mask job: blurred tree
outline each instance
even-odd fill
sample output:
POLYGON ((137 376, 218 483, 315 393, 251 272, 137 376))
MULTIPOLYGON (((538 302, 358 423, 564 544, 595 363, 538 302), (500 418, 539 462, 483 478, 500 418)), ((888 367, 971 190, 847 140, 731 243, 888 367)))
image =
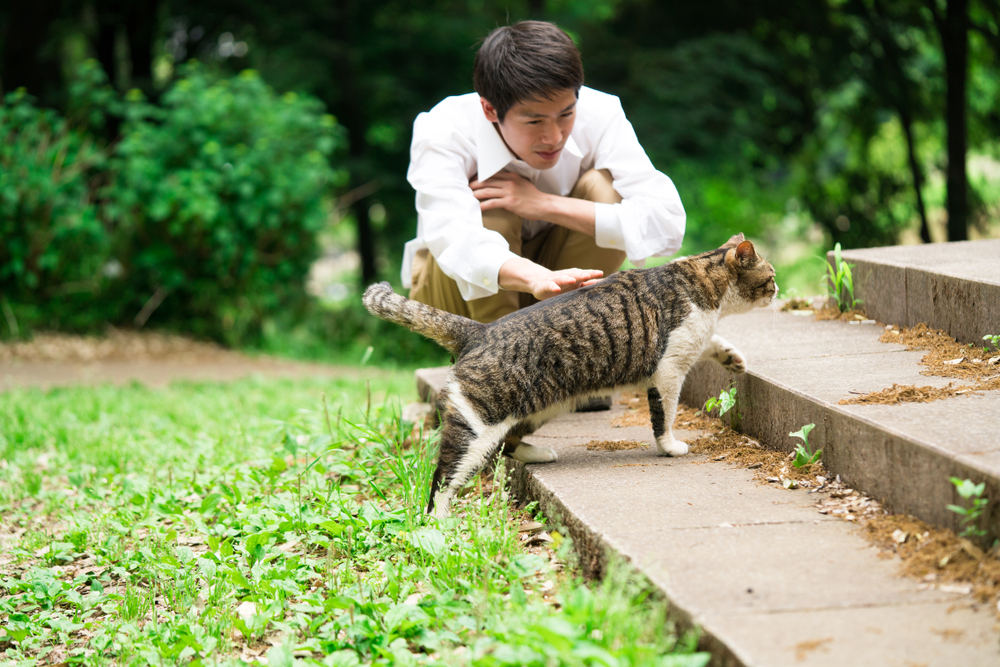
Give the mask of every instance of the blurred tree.
POLYGON ((910 34, 910 26, 924 22, 911 3, 882 0, 851 0, 845 7, 845 11, 851 12, 862 24, 862 37, 857 45, 867 58, 866 72, 869 86, 884 107, 893 109, 898 116, 905 138, 917 210, 920 220, 920 237, 926 244, 931 240, 923 194, 924 173, 914 137, 914 123, 916 119, 926 120, 929 115, 928 102, 921 92, 920 84, 912 79, 907 70, 915 69, 910 65, 916 58, 916 42, 910 34))
POLYGON ((968 34, 970 26, 969 19, 969 0, 944 0, 943 10, 939 0, 925 0, 939 35, 945 62, 947 150, 948 158, 946 171, 948 223, 948 241, 964 240, 968 238, 968 181, 966 163, 968 145, 967 102, 968 57, 969 51, 968 34))
POLYGON ((63 84, 61 68, 60 40, 61 34, 56 28, 64 15, 65 0, 34 0, 8 3, 0 15, 0 40, 3 44, 0 48, 0 93, 10 93, 22 87, 48 105, 54 105, 62 101, 61 91, 63 84))
POLYGON ((153 91, 153 60, 154 44, 160 37, 159 13, 161 0, 92 0, 91 6, 97 25, 92 40, 97 58, 113 85, 126 79, 128 88, 140 88, 148 97, 153 91), (118 45, 121 41, 127 44, 128 54, 127 59, 118 58, 118 45), (121 71, 123 64, 127 64, 127 79, 121 71))

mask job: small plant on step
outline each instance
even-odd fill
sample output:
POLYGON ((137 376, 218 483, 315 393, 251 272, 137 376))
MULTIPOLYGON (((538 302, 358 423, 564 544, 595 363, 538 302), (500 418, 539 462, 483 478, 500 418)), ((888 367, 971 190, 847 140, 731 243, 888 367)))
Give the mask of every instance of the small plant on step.
POLYGON ((946 507, 960 516, 963 529, 959 536, 969 538, 983 537, 987 535, 987 531, 979 528, 976 524, 990 501, 982 497, 985 487, 985 483, 975 484, 969 479, 961 480, 956 477, 951 477, 950 481, 955 487, 959 495, 966 500, 971 500, 971 506, 967 508, 950 504, 946 507))
POLYGON ((989 345, 992 345, 996 351, 1000 351, 1000 335, 992 334, 984 335, 982 340, 987 341, 987 346, 983 348, 985 354, 989 352, 989 345))
POLYGON ((720 418, 736 405, 737 387, 730 387, 732 388, 722 390, 718 397, 708 397, 703 410, 707 413, 718 408, 718 415, 720 418))
POLYGON ((834 250, 834 265, 830 265, 823 257, 828 273, 828 280, 827 287, 828 295, 834 298, 840 312, 846 312, 857 307, 863 301, 855 299, 854 294, 853 276, 850 265, 842 259, 842 252, 840 243, 836 243, 834 250))
POLYGON ((802 439, 803 443, 796 446, 794 453, 793 465, 798 469, 816 462, 820 459, 822 452, 822 448, 815 452, 811 452, 808 445, 808 435, 816 425, 812 423, 803 426, 799 431, 789 433, 789 436, 802 439))

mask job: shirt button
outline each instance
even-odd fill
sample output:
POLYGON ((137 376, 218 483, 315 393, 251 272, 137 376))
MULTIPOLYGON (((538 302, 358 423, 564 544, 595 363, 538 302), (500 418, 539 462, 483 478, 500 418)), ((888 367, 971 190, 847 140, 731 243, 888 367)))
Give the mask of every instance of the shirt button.
POLYGON ((609 244, 610 246, 614 246, 616 244, 614 240, 609 240, 609 244))
POLYGON ((483 283, 485 286, 489 286, 490 282, 491 281, 487 278, 485 278, 483 279, 483 283))

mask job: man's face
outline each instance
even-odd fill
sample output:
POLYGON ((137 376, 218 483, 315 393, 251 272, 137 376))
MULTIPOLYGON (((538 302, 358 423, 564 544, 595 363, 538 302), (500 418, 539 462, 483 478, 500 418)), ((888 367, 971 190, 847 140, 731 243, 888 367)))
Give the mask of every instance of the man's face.
POLYGON ((535 169, 549 169, 557 164, 564 145, 574 127, 577 99, 575 89, 556 91, 551 100, 518 102, 509 109, 502 123, 498 118, 496 111, 488 101, 481 99, 486 119, 496 124, 507 147, 519 158, 535 169))

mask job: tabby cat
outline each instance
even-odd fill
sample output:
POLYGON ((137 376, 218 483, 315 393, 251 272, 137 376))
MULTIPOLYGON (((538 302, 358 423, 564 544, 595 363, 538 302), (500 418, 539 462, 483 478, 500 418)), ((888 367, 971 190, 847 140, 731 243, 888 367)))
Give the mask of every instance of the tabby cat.
POLYGON ((740 233, 718 249, 651 269, 622 271, 584 288, 545 300, 486 325, 395 295, 388 283, 373 284, 365 291, 364 304, 372 314, 407 327, 437 342, 456 357, 442 395, 444 409, 439 458, 432 482, 428 511, 446 517, 455 494, 507 442, 515 459, 532 463, 556 461, 555 451, 520 442, 520 438, 555 416, 571 409, 578 398, 608 394, 620 388, 648 389, 652 425, 659 454, 676 457, 688 453, 687 444, 674 438, 671 429, 683 380, 696 361, 711 358, 735 374, 747 370, 744 356, 714 331, 720 317, 770 305, 777 292, 773 268, 740 233))

